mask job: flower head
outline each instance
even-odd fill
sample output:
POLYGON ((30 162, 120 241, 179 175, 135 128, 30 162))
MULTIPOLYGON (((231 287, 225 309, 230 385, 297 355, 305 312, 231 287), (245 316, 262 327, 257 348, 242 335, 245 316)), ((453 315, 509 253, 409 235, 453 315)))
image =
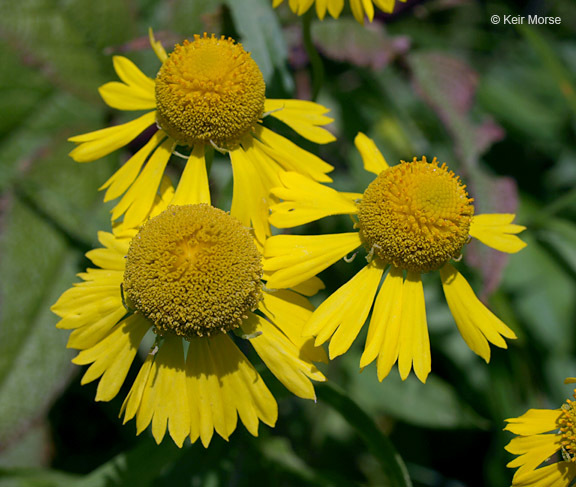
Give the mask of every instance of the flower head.
POLYGON ((371 140, 360 133, 355 142, 362 155, 365 169, 378 175, 362 194, 339 192, 291 173, 280 176, 285 186, 273 189, 273 194, 284 201, 272 206, 271 224, 281 228, 295 226, 330 215, 347 214, 358 219, 355 224, 358 231, 344 234, 313 236, 282 235, 273 237, 266 242, 264 269, 270 288, 290 287, 315 275, 362 245, 367 249, 367 266, 318 307, 303 332, 315 336, 317 345, 330 340, 330 356, 334 357, 346 352, 358 334, 374 304, 365 348, 360 364, 362 368, 377 359, 378 376, 381 381, 397 361, 401 377, 405 379, 412 369, 423 383, 432 369, 421 273, 438 270, 448 304, 462 336, 471 349, 489 362, 490 343, 506 349, 506 338, 515 338, 515 334, 480 302, 465 279, 449 261, 459 259, 465 245, 473 237, 500 251, 517 252, 526 245, 516 236, 524 227, 512 224, 514 214, 474 215, 473 203, 460 179, 435 159, 430 163, 424 158, 390 167, 371 140), (379 291, 378 287, 387 270, 387 274, 379 291))
POLYGON ((146 220, 152 208, 161 180, 172 154, 184 155, 187 161, 171 203, 177 205, 182 204, 195 181, 204 178, 206 151, 214 148, 229 155, 234 175, 232 208, 243 225, 253 227, 259 240, 263 241, 270 230, 267 222, 270 188, 281 184, 277 174, 287 170, 299 172, 314 180, 326 182, 332 180, 326 175, 333 167, 264 126, 264 119, 271 116, 285 123, 302 136, 314 142, 324 144, 335 139, 323 126, 333 121, 324 114, 329 110, 313 102, 297 100, 274 100, 265 98, 265 84, 260 69, 242 45, 229 38, 204 35, 176 46, 169 56, 151 34, 151 43, 162 64, 155 79, 149 78, 125 57, 114 56, 114 67, 122 82, 109 82, 99 88, 100 93, 107 105, 120 110, 151 110, 133 121, 70 138, 79 145, 69 154, 78 162, 94 161, 126 145, 152 125, 158 128, 147 143, 122 166, 100 189, 106 189, 105 201, 121 198, 112 211, 112 220, 122 217, 128 226, 136 227, 146 220))
POLYGON ((512 468, 519 467, 514 475, 512 485, 529 487, 564 486, 569 487, 576 478, 576 401, 568 399, 562 407, 556 410, 540 409, 530 409, 523 415, 517 418, 511 418, 506 420, 508 424, 505 429, 517 435, 506 445, 506 450, 519 457, 509 462, 507 466, 512 468))
MULTIPOLYGON (((343 10, 344 4, 344 0, 289 0, 290 9, 299 16, 307 12, 312 5, 315 4, 317 16, 323 21, 327 11, 333 18, 338 18, 343 10)), ((393 12, 395 5, 395 0, 349 0, 351 10, 356 20, 360 23, 364 22, 366 16, 371 23, 374 17, 374 5, 382 11, 388 13, 393 12)), ((273 0, 273 7, 275 8, 281 4, 284 0, 273 0)), ((407 0, 400 0, 405 2, 407 0)))
MULTIPOLYGON (((240 342, 250 344, 273 374, 291 391, 299 397, 312 399, 316 397, 310 379, 321 381, 325 378, 312 362, 325 360, 323 350, 301 336, 301 330, 312 309, 306 297, 291 290, 269 293, 263 288, 261 246, 250 231, 232 216, 201 201, 207 187, 191 193, 186 205, 168 206, 174 195, 170 184, 162 184, 162 197, 157 197, 149 220, 138 230, 122 223, 115 226, 112 233, 101 232, 98 237, 104 248, 89 251, 87 256, 96 266, 79 275, 83 281, 65 292, 51 308, 61 319, 58 328, 73 329, 67 346, 80 350, 73 363, 89 366, 82 380, 83 384, 99 379, 96 400, 108 401, 117 395, 147 335, 154 341, 122 406, 125 422, 135 417, 138 435, 151 424, 154 437, 159 444, 167 431, 179 447, 188 436, 193 443, 199 438, 207 447, 215 431, 226 440, 235 429, 239 418, 251 434, 257 435, 259 420, 273 427, 277 417, 276 401, 251 362, 238 346, 240 342)), ((317 282, 309 282, 305 293, 317 292, 317 282)))

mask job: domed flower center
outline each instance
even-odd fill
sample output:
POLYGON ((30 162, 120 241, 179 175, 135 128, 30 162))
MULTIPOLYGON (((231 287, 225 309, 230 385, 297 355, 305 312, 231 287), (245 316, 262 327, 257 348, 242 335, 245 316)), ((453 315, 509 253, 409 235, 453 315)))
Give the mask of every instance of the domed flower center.
POLYGON ((203 37, 196 35, 193 42, 184 41, 183 45, 176 45, 174 50, 162 66, 156 78, 157 123, 179 144, 189 146, 199 143, 212 143, 221 148, 231 148, 238 144, 241 137, 252 129, 262 116, 264 110, 265 94, 265 85, 262 73, 255 62, 240 44, 236 44, 232 39, 209 37, 205 33, 203 37))
POLYGON ((429 164, 424 157, 409 163, 405 162, 385 170, 368 186, 359 205, 359 230, 368 250, 375 253, 378 257, 398 268, 418 272, 426 272, 437 269, 453 258, 458 256, 468 239, 470 225, 474 210, 472 202, 459 178, 444 165, 439 166, 436 158, 429 164))
POLYGON ((159 333, 169 332, 187 338, 224 333, 239 326, 248 312, 256 308, 261 297, 262 258, 249 231, 237 220, 223 211, 205 204, 180 206, 170 206, 161 214, 145 223, 132 241, 127 255, 123 286, 127 306, 141 313, 153 323, 159 333))
POLYGON ((565 460, 576 461, 576 401, 572 401, 568 399, 566 404, 563 405, 561 409, 562 414, 558 422, 562 438, 561 442, 562 446, 562 452, 565 460))

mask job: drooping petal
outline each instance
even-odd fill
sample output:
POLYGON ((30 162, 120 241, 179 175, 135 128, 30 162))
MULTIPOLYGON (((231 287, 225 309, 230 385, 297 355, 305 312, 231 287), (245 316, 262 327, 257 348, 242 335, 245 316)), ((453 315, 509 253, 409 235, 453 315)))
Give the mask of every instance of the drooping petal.
POLYGON ((374 143, 375 142, 360 131, 355 138, 354 142, 362 158, 365 170, 378 175, 384 170, 390 168, 385 159, 374 143))
POLYGON ((189 403, 186 390, 186 374, 185 369, 183 343, 181 338, 173 335, 166 335, 163 342, 155 354, 149 354, 122 407, 125 412, 124 423, 135 416, 138 435, 152 422, 152 435, 158 444, 162 441, 167 428, 174 441, 180 448, 190 431, 190 420, 189 403))
POLYGON ((103 184, 99 189, 102 190, 107 188, 104 199, 105 202, 110 201, 119 197, 127 191, 137 177, 142 167, 152 152, 156 150, 157 146, 167 137, 164 131, 159 130, 151 137, 149 141, 103 184))
POLYGON ((304 335, 316 335, 316 345, 323 343, 332 337, 329 348, 329 356, 333 358, 346 352, 358 334, 367 317, 372 305, 377 288, 383 273, 383 268, 372 262, 359 271, 352 279, 342 286, 319 306, 303 329, 304 335))
POLYGON ((317 220, 327 216, 341 214, 356 214, 358 210, 354 200, 361 198, 362 194, 350 194, 344 195, 333 189, 318 183, 298 173, 292 172, 285 172, 279 176, 284 187, 277 187, 272 189, 272 194, 285 201, 271 206, 270 223, 278 228, 292 227, 317 220))
POLYGON ((558 421, 562 414, 561 410, 539 409, 529 409, 526 413, 519 417, 515 418, 506 419, 507 425, 505 429, 517 435, 533 435, 545 433, 558 429, 558 421))
POLYGON ((521 232, 527 228, 521 225, 511 224, 515 217, 515 214, 481 214, 473 217, 469 232, 471 236, 479 240, 486 245, 497 250, 508 253, 515 253, 523 249, 527 244, 515 235, 521 232))
POLYGON ((264 271, 276 271, 270 274, 267 285, 271 289, 291 287, 316 275, 361 245, 362 243, 357 232, 341 234, 310 236, 280 235, 267 239, 264 250, 264 271))
POLYGON ((112 220, 118 219, 124 213, 124 222, 126 226, 136 228, 144 222, 152 210, 159 187, 167 164, 172 153, 174 143, 171 139, 167 139, 152 153, 146 164, 134 182, 115 207, 112 212, 112 220))
POLYGON ((309 140, 316 143, 323 144, 337 140, 332 134, 321 126, 331 123, 333 119, 324 115, 330 110, 321 105, 311 101, 288 99, 267 99, 265 103, 265 112, 283 122, 289 126, 300 135, 309 140))
POLYGON ((257 241, 263 242, 267 236, 271 234, 268 222, 269 208, 269 192, 265 189, 259 173, 254 164, 254 161, 250 159, 241 147, 230 152, 233 174, 233 196, 231 208, 231 215, 248 227, 253 227, 257 241))
POLYGON ((90 162, 101 158, 126 145, 150 126, 155 123, 156 112, 152 111, 130 122, 115 126, 72 137, 67 140, 79 144, 76 148, 71 151, 69 155, 77 162, 90 162))
POLYGON ((310 362, 327 362, 327 357, 323 348, 315 346, 312 338, 303 336, 302 330, 312 314, 313 308, 308 299, 290 290, 276 290, 276 291, 263 293, 263 299, 258 309, 300 349, 300 357, 310 362))
POLYGON ((204 447, 208 446, 214 430, 226 440, 234 430, 237 422, 237 413, 250 433, 257 437, 259 420, 273 427, 277 417, 277 405, 274 398, 255 369, 227 335, 221 334, 213 337, 205 337, 191 340, 187 361, 187 373, 189 400, 197 405, 197 429, 204 447))
POLYGON ((508 348, 503 336, 510 339, 517 338, 512 330, 508 327, 481 303, 464 277, 450 264, 445 264, 440 270, 443 288, 450 309, 462 336, 470 348, 487 362, 490 358, 490 349, 487 341, 501 348, 508 348))
POLYGON ((330 182, 333 180, 325 174, 333 170, 333 166, 328 164, 318 157, 298 146, 284 137, 260 125, 255 130, 256 138, 262 143, 261 147, 266 153, 280 164, 288 171, 294 171, 306 175, 319 182, 330 182))
POLYGON ((328 10, 330 14, 332 17, 337 19, 342 11, 344 4, 344 0, 328 0, 328 10))
POLYGON ((425 302, 422 283, 420 274, 408 271, 403 285, 402 296, 400 332, 399 342, 398 365, 400 376, 404 381, 412 368, 420 381, 424 384, 431 369, 430 347, 425 308, 425 302))
POLYGON ((244 333, 252 336, 249 341, 265 364, 270 370, 285 387, 297 396, 308 399, 316 399, 314 388, 309 378, 323 382, 325 378, 312 362, 303 359, 300 355, 300 348, 275 326, 263 317, 250 313, 248 319, 243 322, 241 328, 244 333))
POLYGON ((369 21, 372 22, 374 15, 374 10, 372 0, 350 0, 350 6, 353 14, 356 20, 360 23, 364 23, 364 17, 367 16, 369 21))
POLYGON ((377 296, 369 327, 365 348, 360 361, 360 367, 365 367, 378 357, 378 378, 383 381, 398 358, 398 349, 402 308, 403 272, 395 267, 391 267, 377 296))
POLYGON ((208 178, 205 159, 205 150, 203 145, 198 144, 193 150, 189 157, 184 170, 181 176, 173 199, 170 204, 176 205, 180 205, 204 203, 209 204, 211 203, 208 178))
POLYGON ((141 341, 151 324, 139 315, 133 315, 122 321, 108 336, 92 347, 82 351, 72 360, 76 364, 83 365, 92 364, 83 376, 81 383, 85 384, 100 378, 97 390, 96 401, 108 401, 115 397, 123 383, 136 354, 141 341))
MULTIPOLYGON (((392 13, 394 10, 395 4, 395 0, 373 0, 374 4, 381 10, 386 13, 392 13)), ((399 0, 404 2, 407 0, 399 0)))

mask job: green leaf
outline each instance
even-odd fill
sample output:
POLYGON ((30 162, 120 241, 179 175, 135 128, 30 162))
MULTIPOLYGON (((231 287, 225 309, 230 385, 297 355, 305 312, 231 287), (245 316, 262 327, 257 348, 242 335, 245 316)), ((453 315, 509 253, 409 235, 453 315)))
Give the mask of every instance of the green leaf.
POLYGON ((546 242, 551 245, 553 249, 557 252, 572 271, 576 273, 576 225, 566 220, 558 219, 553 219, 546 222, 545 227, 542 231, 538 232, 538 236, 540 240, 546 242))
POLYGON ((375 367, 369 366, 363 372, 353 375, 349 393, 354 397, 362 398, 362 405, 371 413, 377 415, 386 414, 407 423, 424 427, 449 429, 477 427, 486 427, 486 421, 482 418, 468 405, 460 399, 457 392, 451 385, 434 375, 430 375, 424 385, 415 376, 411 375, 403 382, 396 370, 392 370, 390 374, 380 383, 377 378, 375 367))
POLYGON ((46 409, 70 376, 71 370, 70 360, 72 355, 65 347, 67 334, 55 328, 57 317, 51 313, 49 307, 55 301, 62 290, 73 281, 79 255, 68 253, 68 243, 62 234, 22 202, 14 200, 6 215, 0 241, 0 252, 3 257, 0 263, 0 300, 2 304, 0 354, 0 444, 8 445, 16 441, 46 409))
POLYGON ((8 469, 0 469, 0 487, 67 487, 71 486, 78 476, 54 470, 42 469, 26 469, 22 468, 8 469))
POLYGON ((271 81, 275 69, 279 70, 284 88, 289 91, 293 91, 293 82, 286 66, 288 51, 278 19, 269 0, 226 0, 227 5, 230 9, 236 28, 242 38, 242 43, 246 50, 250 52, 262 72, 266 83, 271 81))
POLYGON ((168 467, 178 461, 186 450, 178 448, 168 437, 159 446, 150 438, 144 438, 140 445, 132 450, 120 454, 77 482, 73 483, 73 487, 108 487, 112 485, 121 486, 133 486, 144 487, 152 485, 153 480, 157 477, 168 467))
POLYGON ((390 486, 399 487, 410 487, 412 484, 403 461, 388 438, 384 436, 374 421, 351 399, 351 395, 346 393, 332 385, 325 383, 316 386, 318 398, 328 404, 340 413, 344 418, 357 432, 362 438, 373 455, 378 459, 383 470, 387 476, 390 486))

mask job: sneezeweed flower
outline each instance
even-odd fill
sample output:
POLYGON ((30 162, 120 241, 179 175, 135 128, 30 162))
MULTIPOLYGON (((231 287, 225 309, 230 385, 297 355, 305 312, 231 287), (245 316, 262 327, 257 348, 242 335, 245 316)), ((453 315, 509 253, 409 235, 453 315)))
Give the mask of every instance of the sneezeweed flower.
POLYGON ((464 246, 472 237, 497 250, 514 253, 526 246, 516 235, 525 228, 512 224, 513 214, 474 215, 474 206, 458 176, 436 161, 418 160, 389 167, 374 143, 363 134, 358 134, 356 144, 363 158, 365 169, 377 175, 363 194, 341 193, 317 183, 310 182, 294 173, 281 176, 285 187, 273 189, 274 194, 285 201, 272 206, 271 224, 281 228, 295 226, 330 215, 347 214, 356 219, 357 232, 316 236, 278 235, 266 241, 264 269, 270 288, 290 287, 317 274, 359 247, 364 246, 368 253, 366 266, 318 307, 305 327, 304 334, 315 335, 317 346, 331 339, 329 349, 331 359, 346 352, 358 334, 375 302, 360 367, 365 367, 376 359, 379 380, 385 378, 397 361, 402 379, 406 378, 412 369, 423 383, 432 369, 421 274, 433 271, 439 271, 447 302, 461 334, 470 348, 488 362, 490 358, 489 342, 501 348, 507 348, 504 338, 515 338, 514 333, 481 303, 465 279, 449 261, 459 260, 464 246), (376 299, 378 287, 387 268, 388 272, 376 299))
POLYGON ((270 230, 267 223, 269 188, 280 184, 277 173, 284 170, 300 172, 313 179, 326 182, 331 180, 326 174, 332 167, 287 139, 264 126, 262 122, 265 117, 271 116, 283 122, 308 140, 322 144, 333 141, 335 137, 322 127, 333 120, 324 115, 329 110, 310 101, 266 99, 265 84, 260 68, 242 46, 230 38, 196 35, 192 42, 185 41, 168 55, 150 31, 151 44, 162 64, 155 79, 148 78, 131 60, 121 56, 114 56, 114 67, 122 82, 108 82, 98 89, 104 101, 113 108, 126 111, 151 110, 127 123, 70 138, 78 145, 69 155, 78 162, 94 161, 126 145, 151 126, 157 126, 157 130, 147 143, 116 172, 100 189, 106 189, 105 202, 121 197, 112 214, 112 220, 122 217, 129 226, 138 226, 150 211, 163 174, 172 154, 184 155, 187 162, 176 190, 173 204, 180 204, 188 188, 204 176, 206 152, 214 148, 229 155, 234 175, 232 209, 243 224, 254 227, 258 238, 262 241, 270 230))
MULTIPOLYGON (((226 440, 236 428, 238 416, 249 432, 257 436, 259 421, 273 427, 277 418, 277 403, 258 372, 240 349, 251 346, 274 375, 292 392, 302 398, 315 399, 315 392, 311 380, 326 380, 313 362, 326 360, 324 351, 314 346, 311 339, 301 338, 301 330, 312 309, 307 298, 291 290, 268 293, 262 283, 262 255, 252 233, 233 216, 208 204, 202 197, 207 188, 201 190, 184 205, 166 205, 173 198, 173 190, 163 185, 162 198, 157 199, 150 219, 137 230, 120 223, 109 233, 101 232, 98 237, 103 246, 86 254, 97 267, 80 274, 82 282, 63 293, 51 310, 62 318, 57 328, 73 329, 67 346, 80 350, 73 363, 90 366, 83 377, 82 384, 99 379, 96 401, 109 401, 118 394, 145 335, 156 336, 155 340, 121 408, 125 423, 135 417, 138 435, 150 425, 155 439, 159 444, 167 431, 179 447, 188 436, 193 443, 199 438, 207 447, 215 431, 226 440)), ((308 283, 309 294, 315 292, 313 283, 308 283)))
MULTIPOLYGON (((508 452, 519 456, 506 465, 511 468, 519 467, 514 475, 512 485, 527 487, 567 487, 573 484, 576 474, 576 401, 568 399, 562 407, 554 410, 544 409, 530 409, 523 415, 517 418, 506 419, 507 425, 505 429, 517 435, 505 447, 508 452)), ((576 382, 572 377, 564 382, 569 383, 576 382)))
MULTIPOLYGON (((289 0, 289 8, 296 14, 300 16, 307 12, 312 5, 315 5, 317 15, 319 19, 323 20, 327 12, 336 20, 340 15, 344 6, 344 0, 289 0)), ((384 12, 389 13, 393 12, 395 5, 395 0, 349 0, 351 10, 354 17, 359 23, 363 23, 366 17, 372 23, 374 16, 374 6, 384 12)), ((273 0, 273 7, 276 8, 284 1, 282 0, 273 0)), ((404 2, 407 0, 400 0, 404 2)))

